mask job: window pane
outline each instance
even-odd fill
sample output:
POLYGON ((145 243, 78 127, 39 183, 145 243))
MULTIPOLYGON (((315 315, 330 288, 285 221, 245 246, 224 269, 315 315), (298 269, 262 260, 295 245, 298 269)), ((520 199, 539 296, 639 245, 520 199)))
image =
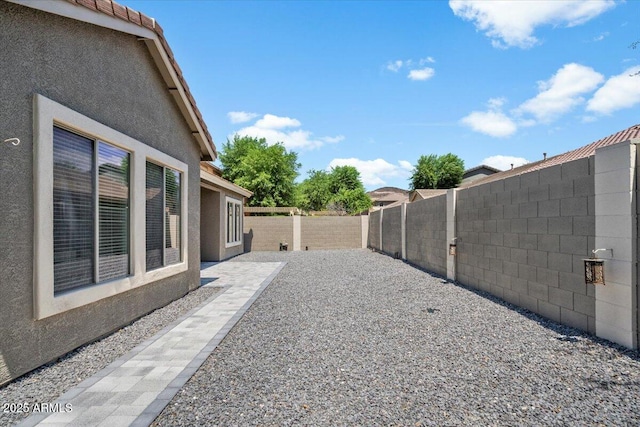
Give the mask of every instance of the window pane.
POLYGON ((93 157, 93 141, 59 128, 53 127, 53 198, 54 216, 53 220, 54 242, 54 293, 94 283, 94 248, 93 157))
POLYGON ((128 229, 129 203, 129 154, 125 151, 105 143, 100 142, 98 148, 98 178, 99 214, 99 281, 107 280, 127 276, 129 273, 129 233, 128 229))
POLYGON ((240 230, 241 224, 241 208, 240 204, 235 204, 235 237, 234 241, 238 243, 241 239, 240 237, 241 235, 241 228, 240 230))
POLYGON ((166 265, 177 263, 181 261, 180 247, 181 233, 180 225, 181 221, 180 208, 180 173, 169 168, 165 168, 166 207, 165 232, 165 253, 166 265))
POLYGON ((226 226, 227 234, 227 243, 231 243, 232 241, 233 225, 233 205, 231 202, 227 202, 227 228, 226 226))
POLYGON ((164 204, 163 181, 163 167, 150 162, 146 162, 146 271, 163 266, 163 261, 162 252, 164 247, 163 240, 164 235, 163 224, 164 204))

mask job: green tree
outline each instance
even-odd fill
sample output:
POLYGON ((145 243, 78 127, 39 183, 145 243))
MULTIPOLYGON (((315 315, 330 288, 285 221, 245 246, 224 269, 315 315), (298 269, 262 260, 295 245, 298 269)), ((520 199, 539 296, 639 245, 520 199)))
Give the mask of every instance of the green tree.
POLYGON ((331 197, 331 177, 327 172, 319 170, 310 170, 308 174, 308 178, 297 186, 298 194, 296 206, 306 210, 312 210, 317 211, 324 210, 329 202, 331 197))
POLYGON ((337 194, 341 190, 346 189, 348 190, 365 189, 360 179, 360 175, 356 167, 344 165, 346 166, 339 166, 332 168, 331 175, 331 185, 330 189, 333 194, 337 194))
POLYGON ((308 177, 298 187, 298 206, 307 210, 322 210, 329 209, 348 214, 353 214, 361 212, 371 207, 372 203, 370 198, 366 193, 358 171, 354 166, 339 166, 334 168, 330 172, 311 170, 308 177))
POLYGON ((460 184, 464 171, 464 162, 456 155, 449 153, 441 156, 437 156, 433 154, 426 156, 420 156, 410 179, 410 186, 412 190, 419 189, 446 189, 453 188, 460 184))
POLYGON ((342 189, 336 194, 332 198, 328 206, 329 210, 335 210, 340 212, 344 212, 351 215, 359 213, 369 209, 372 205, 372 201, 363 188, 359 189, 355 189, 351 190, 347 189, 342 189))
POLYGON ((281 142, 270 146, 264 138, 259 139, 252 137, 235 135, 232 141, 227 140, 219 157, 223 167, 223 177, 228 180, 253 192, 253 196, 249 200, 249 205, 270 207, 281 206, 292 206, 295 201, 295 185, 294 181, 297 176, 300 165, 297 161, 297 152, 288 152, 281 142))

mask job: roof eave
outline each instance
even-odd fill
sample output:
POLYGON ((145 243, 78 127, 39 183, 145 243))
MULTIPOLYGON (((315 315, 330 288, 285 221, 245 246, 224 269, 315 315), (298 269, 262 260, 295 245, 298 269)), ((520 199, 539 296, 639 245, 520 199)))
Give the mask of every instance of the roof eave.
POLYGON ((203 182, 211 185, 229 190, 248 198, 252 196, 253 192, 237 185, 223 178, 214 175, 201 169, 200 172, 200 177, 203 182))
POLYGON ((203 128, 198 119, 198 115, 189 101, 186 89, 181 82, 162 44, 161 37, 155 29, 157 24, 153 19, 148 18, 143 21, 143 27, 100 11, 78 5, 73 2, 62 0, 4 0, 9 2, 65 17, 136 36, 144 41, 164 79, 169 91, 173 96, 190 129, 200 149, 201 159, 211 161, 217 159, 217 153, 214 142, 203 128))

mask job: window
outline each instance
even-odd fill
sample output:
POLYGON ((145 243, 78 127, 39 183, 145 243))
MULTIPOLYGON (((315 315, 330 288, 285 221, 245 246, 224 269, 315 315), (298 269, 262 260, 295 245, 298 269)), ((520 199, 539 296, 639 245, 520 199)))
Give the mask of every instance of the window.
POLYGON ((236 246, 242 243, 242 204, 239 200, 228 197, 226 197, 226 247, 236 246))
POLYGON ((181 175, 178 171, 147 161, 146 166, 146 271, 181 262, 180 246, 181 236, 181 202, 180 197, 181 175))
POLYGON ((43 319, 187 271, 188 203, 188 165, 143 143, 44 97, 35 94, 34 114, 34 319, 43 319), (146 269, 147 247, 153 252, 152 261, 146 269), (145 232, 145 224, 155 225, 145 232), (150 188, 146 188, 148 173, 150 188))
POLYGON ((129 275, 129 153, 101 141, 87 138, 58 127, 53 128, 53 196, 54 294, 60 292, 129 275))

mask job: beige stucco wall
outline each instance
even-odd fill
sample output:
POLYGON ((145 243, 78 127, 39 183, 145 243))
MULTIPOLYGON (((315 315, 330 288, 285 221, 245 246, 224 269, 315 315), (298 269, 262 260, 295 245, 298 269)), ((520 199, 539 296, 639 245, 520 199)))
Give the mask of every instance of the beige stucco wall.
POLYGON ((202 261, 219 261, 227 259, 240 254, 244 252, 244 236, 242 236, 240 244, 229 246, 226 243, 226 198, 229 197, 241 202, 243 205, 244 201, 243 196, 221 188, 214 190, 202 187, 201 192, 201 228, 200 232, 201 242, 201 257, 202 261))

